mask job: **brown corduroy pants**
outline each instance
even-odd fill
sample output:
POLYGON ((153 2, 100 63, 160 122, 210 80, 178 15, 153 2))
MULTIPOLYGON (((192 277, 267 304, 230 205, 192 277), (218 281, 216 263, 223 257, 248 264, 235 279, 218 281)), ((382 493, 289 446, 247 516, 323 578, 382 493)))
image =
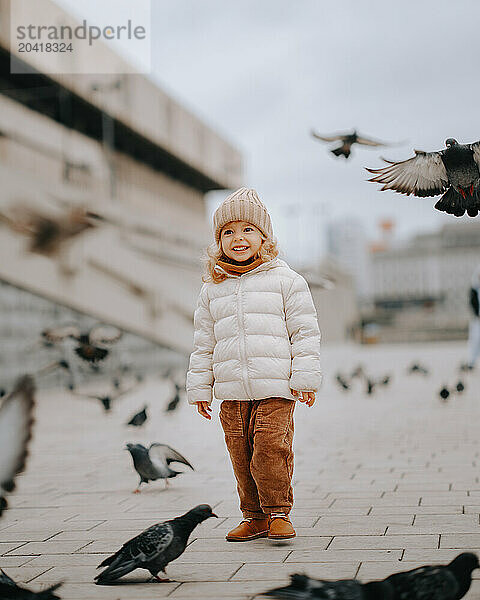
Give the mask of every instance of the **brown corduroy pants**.
POLYGON ((278 512, 289 513, 293 504, 293 491, 291 483, 294 463, 293 446, 294 425, 293 416, 296 401, 275 397, 253 401, 228 400, 221 403, 220 418, 237 483, 240 505, 244 518, 262 518, 271 513, 278 512))

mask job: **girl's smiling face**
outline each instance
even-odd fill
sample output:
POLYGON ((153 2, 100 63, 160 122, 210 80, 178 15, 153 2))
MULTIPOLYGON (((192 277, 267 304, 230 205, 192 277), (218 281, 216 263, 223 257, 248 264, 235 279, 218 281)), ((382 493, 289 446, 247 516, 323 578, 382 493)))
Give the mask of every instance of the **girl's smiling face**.
POLYGON ((226 256, 234 260, 240 261, 244 261, 249 259, 259 251, 262 244, 262 239, 260 231, 253 224, 243 221, 233 221, 225 225, 221 231, 220 240, 222 250, 226 256))

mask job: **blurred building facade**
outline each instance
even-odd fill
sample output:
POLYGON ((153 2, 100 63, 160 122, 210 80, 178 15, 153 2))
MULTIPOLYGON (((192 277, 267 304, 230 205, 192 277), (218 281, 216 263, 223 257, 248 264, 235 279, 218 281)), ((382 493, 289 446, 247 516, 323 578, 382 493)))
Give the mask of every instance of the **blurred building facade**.
POLYGON ((472 274, 480 264, 480 222, 451 222, 435 232, 417 235, 401 246, 379 249, 372 253, 373 299, 377 318, 385 320, 385 331, 389 332, 389 339, 448 339, 465 337, 470 313, 468 297, 472 274))
POLYGON ((329 224, 327 230, 327 246, 328 254, 333 257, 338 264, 340 266, 352 276, 357 294, 362 299, 368 298, 371 294, 371 273, 367 234, 364 225, 361 220, 350 217, 346 217, 335 221, 329 224))
MULTIPOLYGON (((64 249, 60 258, 28 253, 26 238, 0 223, 0 280, 10 284, 8 304, 15 288, 23 288, 41 297, 144 337, 161 346, 186 354, 191 348, 193 329, 192 317, 201 280, 201 258, 211 236, 204 196, 210 190, 238 187, 242 182, 242 157, 234 147, 145 76, 138 74, 110 75, 46 75, 34 55, 21 54, 23 74, 10 74, 9 17, 10 0, 0 0, 0 176, 2 180, 0 195, 0 213, 22 203, 44 214, 59 216, 77 205, 86 207, 105 217, 105 225, 92 230, 64 249)), ((48 23, 75 23, 69 15, 49 0, 35 0, 30 10, 41 12, 48 23)), ((108 59, 117 62, 121 73, 122 59, 103 46, 108 59)), ((3 315, 4 324, 13 317, 3 315)), ((42 321, 37 327, 53 324, 42 321)))
POLYGON ((352 338, 355 329, 359 321, 359 312, 354 280, 351 274, 338 264, 336 260, 331 257, 325 257, 317 265, 313 265, 309 268, 301 271, 309 285, 317 312, 320 327, 322 335, 322 343, 339 343, 352 338))

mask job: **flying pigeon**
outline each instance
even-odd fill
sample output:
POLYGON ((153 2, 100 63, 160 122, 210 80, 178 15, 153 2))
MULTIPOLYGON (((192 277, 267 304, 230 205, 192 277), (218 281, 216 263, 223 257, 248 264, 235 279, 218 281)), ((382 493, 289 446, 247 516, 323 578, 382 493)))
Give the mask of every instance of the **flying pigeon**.
POLYGON ((446 149, 435 152, 425 152, 416 150, 413 158, 398 162, 389 161, 384 159, 389 166, 378 169, 366 169, 375 175, 369 181, 383 184, 382 190, 391 190, 408 195, 412 194, 418 197, 436 196, 443 193, 439 201, 435 204, 435 209, 460 217, 466 213, 471 217, 477 216, 480 208, 480 141, 469 144, 459 144, 454 138, 448 138, 445 142, 446 149))
POLYGON ((339 374, 336 374, 335 378, 340 387, 344 390, 349 390, 350 388, 350 386, 348 382, 342 374, 338 373, 339 374))
POLYGON ((391 375, 386 375, 381 379, 379 383, 384 386, 388 386, 390 384, 391 380, 391 375))
POLYGON ((147 411, 147 404, 142 410, 137 413, 128 421, 127 425, 135 426, 138 427, 143 425, 146 421, 148 417, 147 414, 146 409, 147 411))
POLYGON ((468 363, 463 363, 459 366, 459 370, 462 372, 468 372, 473 370, 474 369, 473 365, 472 365, 468 363))
POLYGON ((0 598, 3 600, 60 600, 60 597, 52 593, 61 586, 61 583, 56 584, 48 588, 36 593, 17 585, 15 581, 10 578, 4 571, 0 569, 0 598))
POLYGON ((272 589, 262 593, 262 595, 272 597, 281 600, 388 600, 394 600, 393 589, 390 584, 383 582, 372 582, 363 584, 355 580, 349 580, 329 581, 313 579, 303 574, 294 574, 290 576, 291 582, 289 586, 272 589))
POLYGON ((152 526, 124 544, 121 549, 101 563, 97 568, 108 567, 94 578, 97 584, 108 584, 138 568, 147 569, 155 580, 162 582, 168 580, 158 578, 158 572, 166 573, 166 566, 181 555, 185 550, 190 535, 197 525, 211 517, 217 517, 207 503, 197 506, 181 516, 152 526))
POLYGON ((177 407, 180 401, 180 396, 179 391, 180 393, 181 387, 176 383, 174 383, 176 392, 173 398, 168 404, 166 408, 166 412, 170 412, 176 410, 177 407))
POLYGON ((60 216, 42 213, 33 208, 18 203, 8 208, 6 212, 0 213, 0 219, 13 230, 30 237, 29 251, 49 256, 57 255, 64 244, 85 231, 98 225, 99 222, 105 220, 100 215, 77 207, 60 216))
POLYGON ((409 571, 394 574, 384 580, 391 585, 395 593, 395 598, 413 600, 459 600, 464 597, 470 588, 472 577, 472 571, 479 568, 478 557, 472 553, 461 553, 449 565, 424 566, 409 571))
POLYGON ((110 351, 106 346, 116 343, 122 336, 122 331, 115 327, 104 325, 97 325, 86 331, 82 331, 75 323, 63 326, 46 329, 41 333, 42 337, 47 340, 54 343, 60 342, 69 338, 79 343, 74 352, 83 360, 94 364, 105 359, 108 355, 110 351))
POLYGON ((182 473, 174 470, 169 467, 170 463, 175 462, 181 463, 189 467, 194 470, 193 466, 179 453, 168 445, 157 443, 152 443, 148 449, 141 444, 134 444, 128 443, 125 449, 129 451, 133 460, 134 467, 140 477, 140 481, 138 486, 134 493, 139 493, 141 484, 160 479, 164 479, 167 487, 168 483, 168 478, 172 478, 182 473))
POLYGON ((351 148, 353 144, 358 144, 372 147, 387 146, 393 145, 387 143, 361 136, 354 129, 352 133, 345 133, 335 134, 327 136, 321 135, 312 130, 311 135, 315 138, 325 142, 333 142, 337 141, 341 142, 341 145, 329 151, 336 156, 344 156, 347 160, 351 153, 351 148))
POLYGON ((3 398, 0 405, 0 516, 7 505, 4 495, 15 488, 14 476, 24 470, 27 453, 27 448, 32 434, 35 384, 32 377, 27 374, 18 379, 12 392, 3 398))
POLYGON ((460 394, 464 392, 465 388, 465 386, 463 382, 462 381, 458 381, 456 385, 456 391, 460 394))
POLYGON ((448 389, 444 386, 439 392, 439 394, 440 398, 444 401, 446 401, 450 395, 450 393, 448 389))

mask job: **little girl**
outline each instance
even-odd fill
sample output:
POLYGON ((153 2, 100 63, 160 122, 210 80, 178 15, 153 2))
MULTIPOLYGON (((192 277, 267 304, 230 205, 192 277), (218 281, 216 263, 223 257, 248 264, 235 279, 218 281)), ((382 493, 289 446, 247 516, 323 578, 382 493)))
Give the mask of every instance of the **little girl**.
POLYGON ((321 381, 320 362, 320 335, 315 308, 306 280, 279 258, 269 213, 253 189, 241 188, 225 199, 215 213, 213 219, 215 243, 207 249, 209 258, 194 317, 194 347, 187 376, 187 396, 190 404, 196 404, 199 414, 210 420, 212 393, 221 403, 220 418, 237 483, 243 521, 225 536, 228 541, 246 541, 261 537, 283 539, 295 537, 295 531, 288 516, 293 504, 292 476, 293 470, 293 415, 296 399, 312 407, 321 381))

